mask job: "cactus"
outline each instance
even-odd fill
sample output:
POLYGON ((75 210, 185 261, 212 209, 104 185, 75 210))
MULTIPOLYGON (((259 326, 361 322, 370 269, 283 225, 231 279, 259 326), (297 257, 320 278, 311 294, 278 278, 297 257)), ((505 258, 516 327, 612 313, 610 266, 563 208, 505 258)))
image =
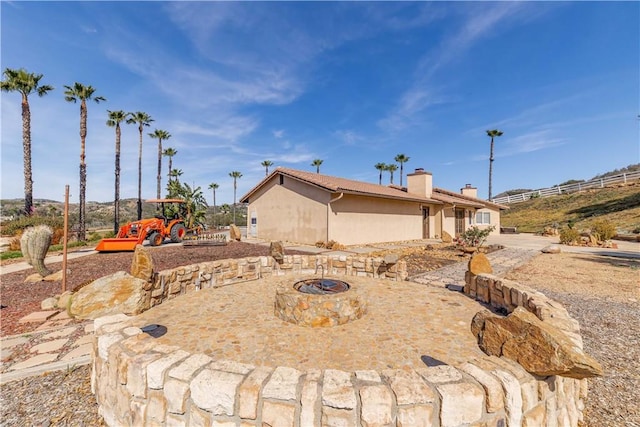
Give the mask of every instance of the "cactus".
POLYGON ((43 277, 47 276, 51 273, 46 267, 44 263, 44 259, 51 244, 53 233, 52 229, 45 225, 39 225, 34 227, 30 227, 25 230, 21 238, 21 248, 24 259, 29 264, 43 277))

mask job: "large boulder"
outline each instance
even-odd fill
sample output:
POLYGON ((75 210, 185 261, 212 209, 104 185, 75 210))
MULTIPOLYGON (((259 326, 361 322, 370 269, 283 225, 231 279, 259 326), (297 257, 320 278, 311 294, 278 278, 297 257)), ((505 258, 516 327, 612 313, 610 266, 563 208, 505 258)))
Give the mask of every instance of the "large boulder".
POLYGON ((442 237, 441 239, 443 243, 452 243, 453 239, 451 235, 447 232, 443 230, 442 233, 442 237))
POLYGON ((152 258, 147 250, 141 245, 136 245, 132 261, 131 270, 131 274, 132 276, 149 282, 152 278, 154 273, 154 267, 152 258))
POLYGON ((519 363, 527 372, 540 376, 558 375, 579 379, 603 375, 603 369, 599 362, 587 355, 569 339, 564 332, 540 320, 533 314, 521 307, 517 307, 510 315, 505 318, 489 314, 485 311, 477 313, 472 322, 472 332, 477 335, 479 347, 489 355, 500 357, 504 356, 519 363))
POLYGON ((488 258, 485 254, 480 252, 476 252, 470 259, 468 263, 468 271, 474 275, 485 274, 492 274, 493 272, 490 262, 488 258))
POLYGON ((137 315, 148 309, 150 294, 144 290, 146 284, 145 280, 134 277, 123 271, 121 271, 96 280, 83 288, 73 295, 69 308, 69 314, 73 317, 84 319, 94 319, 103 316, 121 313, 129 315, 137 315))
POLYGON ((271 242, 270 247, 270 254, 278 263, 282 263, 284 259, 284 247, 281 241, 277 241, 275 242, 271 242))
POLYGON ((230 240, 234 240, 239 241, 241 240, 241 234, 240 230, 235 224, 231 224, 230 227, 230 240))

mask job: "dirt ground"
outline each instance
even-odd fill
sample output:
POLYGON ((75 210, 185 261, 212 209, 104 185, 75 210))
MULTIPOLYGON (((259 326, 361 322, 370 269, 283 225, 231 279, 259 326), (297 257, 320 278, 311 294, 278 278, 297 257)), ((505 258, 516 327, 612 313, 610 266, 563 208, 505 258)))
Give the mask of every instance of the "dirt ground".
POLYGON ((626 303, 640 302, 640 259, 619 258, 580 254, 561 253, 541 255, 535 258, 524 267, 511 271, 506 277, 542 291, 548 290, 554 292, 576 294, 590 298, 601 298, 626 303))

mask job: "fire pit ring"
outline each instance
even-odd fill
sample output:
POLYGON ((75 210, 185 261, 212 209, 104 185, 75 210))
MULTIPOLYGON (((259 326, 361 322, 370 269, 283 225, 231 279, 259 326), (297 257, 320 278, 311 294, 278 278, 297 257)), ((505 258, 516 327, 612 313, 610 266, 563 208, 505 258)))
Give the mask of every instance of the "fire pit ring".
POLYGON ((358 286, 333 278, 324 278, 313 277, 298 279, 292 286, 290 282, 278 286, 276 290, 275 303, 275 315, 284 321, 302 326, 313 327, 331 327, 341 325, 361 318, 366 312, 366 300, 359 290, 358 286))
POLYGON ((350 287, 349 284, 343 281, 334 279, 317 278, 308 279, 299 281, 294 284, 294 289, 302 293, 318 295, 330 295, 348 291, 350 287))

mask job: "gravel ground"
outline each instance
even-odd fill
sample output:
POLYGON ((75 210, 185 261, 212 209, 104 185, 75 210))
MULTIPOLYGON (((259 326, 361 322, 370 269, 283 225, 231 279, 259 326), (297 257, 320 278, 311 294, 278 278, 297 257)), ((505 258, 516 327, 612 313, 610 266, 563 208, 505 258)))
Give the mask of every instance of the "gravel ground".
POLYGON ((589 380, 589 393, 586 400, 585 417, 585 427, 640 427, 640 407, 638 400, 640 383, 640 260, 569 254, 554 255, 539 255, 526 265, 511 272, 507 277, 535 288, 564 305, 572 317, 580 323, 585 351, 601 363, 605 372, 604 376, 589 380))

